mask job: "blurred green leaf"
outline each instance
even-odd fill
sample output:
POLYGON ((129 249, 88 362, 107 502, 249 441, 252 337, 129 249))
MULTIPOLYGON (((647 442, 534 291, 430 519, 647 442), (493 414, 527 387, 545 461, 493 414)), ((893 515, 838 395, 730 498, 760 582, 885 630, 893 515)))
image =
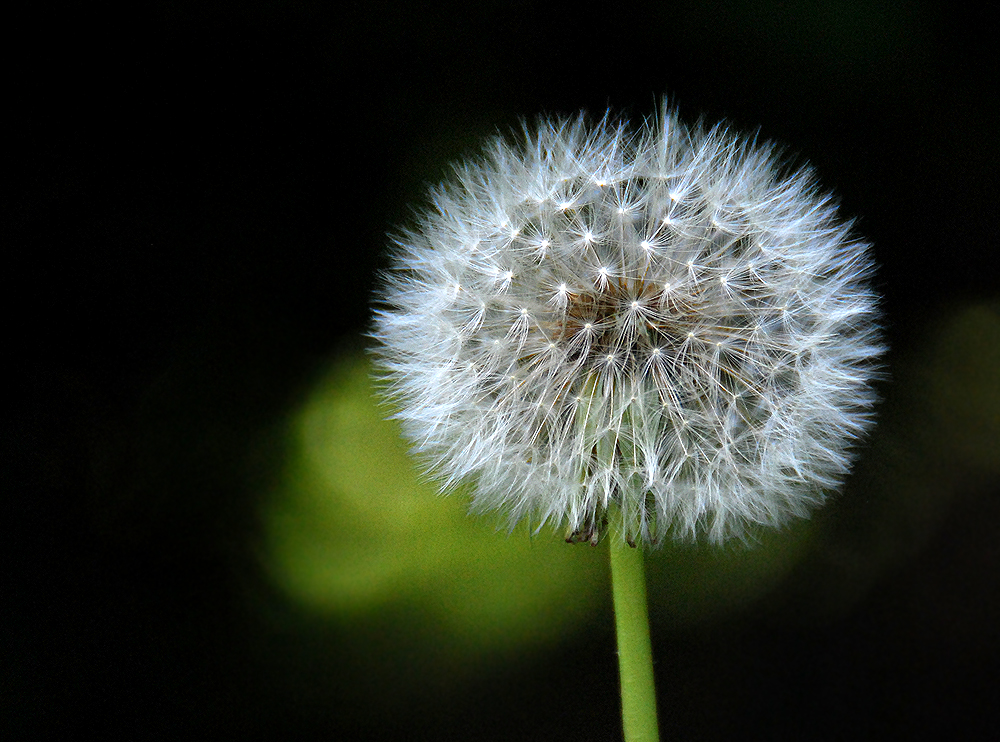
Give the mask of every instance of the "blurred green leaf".
POLYGON ((272 578, 291 599, 323 615, 349 623, 377 613, 404 613, 399 632, 421 631, 446 636, 451 649, 475 654, 492 649, 501 650, 550 641, 567 633, 608 603, 604 550, 568 546, 547 528, 532 538, 523 525, 511 535, 494 530, 490 521, 467 517, 464 497, 439 498, 433 484, 421 482, 396 423, 388 421, 372 396, 369 365, 363 358, 349 357, 339 362, 318 386, 288 427, 291 454, 280 487, 273 493, 265 517, 272 578))

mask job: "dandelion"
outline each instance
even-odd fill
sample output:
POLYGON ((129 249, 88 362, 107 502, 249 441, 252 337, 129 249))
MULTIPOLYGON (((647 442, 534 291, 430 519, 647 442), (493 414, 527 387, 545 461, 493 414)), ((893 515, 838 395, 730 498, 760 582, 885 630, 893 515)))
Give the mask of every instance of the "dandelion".
POLYGON ((785 173, 772 148, 742 139, 723 128, 685 127, 667 107, 635 133, 607 118, 590 127, 584 119, 543 121, 518 144, 496 139, 481 160, 459 164, 452 179, 436 188, 416 227, 401 236, 374 331, 385 393, 396 405, 405 434, 444 488, 471 483, 473 509, 506 512, 512 526, 523 519, 565 525, 568 540, 597 542, 612 508, 620 509, 621 537, 630 544, 657 544, 667 536, 723 542, 757 525, 776 526, 807 515, 838 487, 851 465, 853 444, 872 424, 872 375, 881 350, 867 245, 855 238, 808 169, 785 173))
POLYGON ((611 515, 619 532, 610 553, 626 741, 658 739, 642 551, 624 546, 703 537, 715 543, 806 515, 840 484, 851 464, 851 446, 872 424, 872 380, 881 350, 867 245, 855 238, 808 169, 785 173, 772 148, 741 139, 722 128, 686 128, 667 107, 635 132, 606 118, 591 128, 584 119, 544 121, 517 146, 498 138, 481 160, 461 165, 432 195, 433 205, 401 239, 374 332, 386 396, 396 403, 405 434, 445 488, 471 483, 474 509, 506 511, 512 526, 524 518, 566 525, 568 541, 597 543, 611 515))

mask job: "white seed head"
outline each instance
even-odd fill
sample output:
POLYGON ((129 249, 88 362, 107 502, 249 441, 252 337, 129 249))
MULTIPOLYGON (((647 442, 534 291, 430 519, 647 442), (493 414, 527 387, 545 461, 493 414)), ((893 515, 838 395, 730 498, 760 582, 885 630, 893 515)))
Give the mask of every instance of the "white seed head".
POLYGON ((636 134, 610 122, 544 121, 519 146, 497 139, 482 160, 459 166, 453 178, 433 191, 433 209, 398 240, 397 264, 386 280, 385 304, 376 313, 377 360, 385 394, 396 406, 406 436, 445 489, 471 482, 475 510, 499 509, 517 521, 566 523, 570 540, 596 540, 610 504, 621 506, 627 542, 657 543, 666 535, 722 542, 755 524, 776 525, 807 514, 838 486, 851 465, 851 445, 870 425, 874 396, 870 385, 881 350, 867 245, 853 238, 830 197, 817 190, 810 170, 782 175, 772 149, 739 139, 723 129, 686 128, 667 107, 636 134))

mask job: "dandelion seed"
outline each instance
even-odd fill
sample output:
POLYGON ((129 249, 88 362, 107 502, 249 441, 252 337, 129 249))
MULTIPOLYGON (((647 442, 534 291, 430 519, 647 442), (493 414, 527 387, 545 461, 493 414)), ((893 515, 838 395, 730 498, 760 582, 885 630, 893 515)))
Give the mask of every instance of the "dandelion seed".
POLYGON ((810 170, 781 175, 771 148, 739 139, 724 129, 687 128, 667 109, 633 133, 611 122, 543 121, 522 146, 498 141, 484 160, 464 166, 434 193, 434 209, 401 238, 396 268, 386 279, 385 305, 377 311, 374 333, 384 389, 419 457, 447 484, 472 483, 474 509, 507 512, 512 525, 525 518, 564 524, 573 540, 596 540, 608 507, 620 506, 627 543, 657 543, 666 536, 724 541, 757 524, 774 526, 809 514, 841 482, 852 464, 852 445, 871 426, 874 395, 870 385, 882 350, 867 245, 851 236, 831 198, 818 190, 810 170))

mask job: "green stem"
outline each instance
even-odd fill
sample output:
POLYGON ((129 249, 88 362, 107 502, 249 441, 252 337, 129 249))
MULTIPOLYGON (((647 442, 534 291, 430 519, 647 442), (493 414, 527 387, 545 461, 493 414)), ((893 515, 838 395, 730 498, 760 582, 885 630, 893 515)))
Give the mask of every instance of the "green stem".
POLYGON ((655 742, 659 739, 646 594, 643 555, 642 548, 631 547, 613 534, 609 539, 613 594, 619 661, 624 736, 625 742, 655 742))

